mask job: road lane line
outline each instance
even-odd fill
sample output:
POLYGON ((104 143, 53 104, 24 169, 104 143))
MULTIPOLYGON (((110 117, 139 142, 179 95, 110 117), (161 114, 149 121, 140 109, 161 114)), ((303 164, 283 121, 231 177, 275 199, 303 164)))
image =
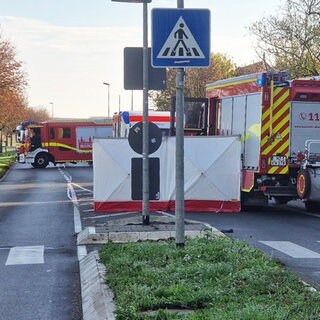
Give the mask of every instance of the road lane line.
MULTIPOLYGON (((60 171, 66 180, 68 184, 67 188, 67 192, 68 198, 72 201, 74 210, 74 232, 77 234, 81 232, 82 230, 82 226, 80 212, 78 207, 79 205, 75 190, 74 190, 72 181, 72 177, 69 175, 68 177, 61 169, 60 171)), ((87 254, 87 250, 86 246, 77 246, 77 253, 78 261, 82 260, 87 254)))
POLYGON ((74 212, 74 231, 76 234, 82 231, 82 227, 80 215, 80 212, 78 208, 78 202, 75 191, 74 190, 71 183, 68 183, 68 188, 70 196, 71 201, 73 202, 74 212))
POLYGON ((37 264, 43 264, 44 262, 44 246, 20 246, 18 247, 14 247, 10 249, 8 257, 6 262, 5 265, 16 265, 37 264))
POLYGON ((81 185, 74 183, 72 183, 74 186, 82 190, 82 191, 86 191, 88 194, 93 194, 93 191, 84 187, 81 186, 81 185))
POLYGON ((259 242, 264 244, 285 254, 290 256, 294 258, 320 258, 320 254, 301 246, 291 242, 287 241, 259 241, 259 242))
POLYGON ((74 209, 74 231, 76 234, 82 231, 82 227, 79 209, 78 208, 78 200, 74 189, 71 180, 72 182, 72 177, 69 175, 68 175, 59 168, 60 173, 63 175, 67 182, 67 194, 68 198, 72 201, 74 209))

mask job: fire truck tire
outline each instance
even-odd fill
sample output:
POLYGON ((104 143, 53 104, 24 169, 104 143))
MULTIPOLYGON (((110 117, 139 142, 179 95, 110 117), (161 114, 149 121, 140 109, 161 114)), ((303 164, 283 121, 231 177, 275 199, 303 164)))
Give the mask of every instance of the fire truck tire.
POLYGON ((34 168, 43 168, 47 167, 47 166, 49 163, 48 157, 45 153, 41 153, 36 156, 35 161, 32 165, 34 168))
POLYGON ((315 201, 306 201, 305 203, 305 207, 308 212, 314 213, 318 213, 320 209, 320 203, 315 201))
POLYGON ((297 178, 297 193, 300 199, 308 199, 311 189, 311 178, 308 170, 304 169, 303 169, 299 171, 297 178))

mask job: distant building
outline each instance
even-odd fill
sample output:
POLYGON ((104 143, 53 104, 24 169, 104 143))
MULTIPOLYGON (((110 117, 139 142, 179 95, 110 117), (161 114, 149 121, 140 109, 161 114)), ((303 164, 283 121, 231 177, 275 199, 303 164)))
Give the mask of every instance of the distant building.
POLYGON ((242 67, 238 67, 236 70, 236 76, 246 75, 249 74, 262 72, 272 70, 274 69, 268 64, 262 61, 251 64, 242 67))

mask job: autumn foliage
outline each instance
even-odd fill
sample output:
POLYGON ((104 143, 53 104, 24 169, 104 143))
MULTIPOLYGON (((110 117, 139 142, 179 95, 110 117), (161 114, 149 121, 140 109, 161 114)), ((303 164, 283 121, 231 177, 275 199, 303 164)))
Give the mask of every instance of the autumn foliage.
POLYGON ((29 120, 44 120, 49 118, 48 113, 42 110, 37 111, 30 107, 29 109, 26 95, 27 77, 22 67, 22 62, 17 60, 15 50, 9 41, 3 39, 0 33, 0 137, 6 141, 8 140, 16 126, 22 121, 29 120))
MULTIPOLYGON (((205 97, 205 87, 206 83, 230 77, 236 75, 236 66, 226 55, 219 53, 215 54, 211 54, 211 65, 207 68, 189 68, 185 69, 185 86, 184 93, 185 97, 201 98, 205 97)), ((156 91, 152 93, 152 97, 154 106, 157 110, 170 110, 171 99, 176 93, 176 69, 170 68, 167 72, 167 89, 162 91, 156 91)))
POLYGON ((6 133, 14 128, 18 121, 22 119, 27 106, 24 94, 24 90, 27 83, 25 73, 23 72, 21 62, 16 61, 14 49, 9 42, 0 38, 0 127, 3 133, 6 133))

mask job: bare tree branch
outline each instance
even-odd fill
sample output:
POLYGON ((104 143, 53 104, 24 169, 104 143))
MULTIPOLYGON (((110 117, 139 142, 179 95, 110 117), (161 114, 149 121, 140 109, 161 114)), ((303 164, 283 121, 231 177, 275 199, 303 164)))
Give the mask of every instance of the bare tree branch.
POLYGON ((264 54, 274 67, 278 69, 290 69, 294 77, 319 74, 320 70, 320 0, 287 0, 279 15, 266 17, 250 26, 251 33, 256 36, 257 42, 256 48, 257 55, 261 57, 264 54))

